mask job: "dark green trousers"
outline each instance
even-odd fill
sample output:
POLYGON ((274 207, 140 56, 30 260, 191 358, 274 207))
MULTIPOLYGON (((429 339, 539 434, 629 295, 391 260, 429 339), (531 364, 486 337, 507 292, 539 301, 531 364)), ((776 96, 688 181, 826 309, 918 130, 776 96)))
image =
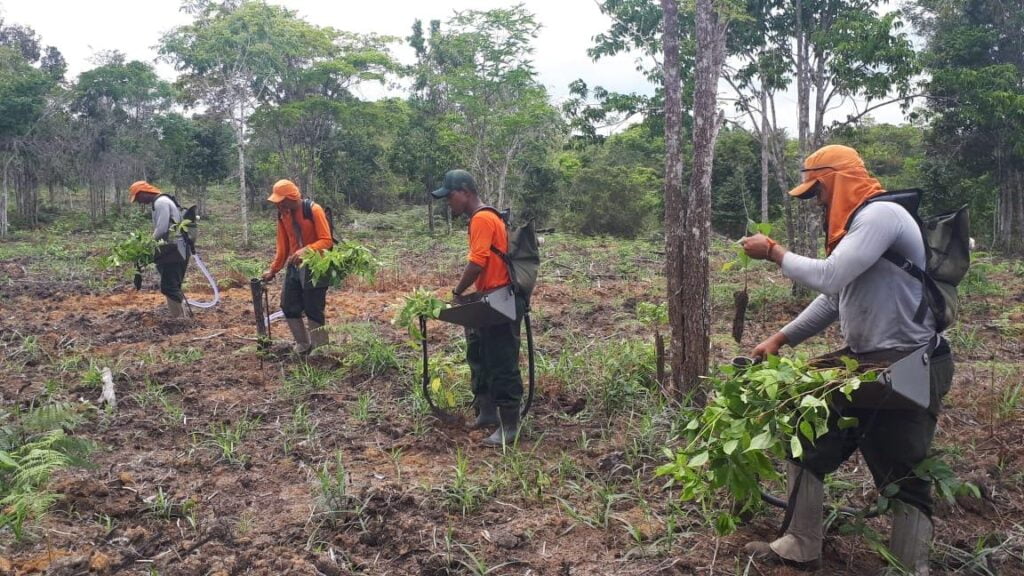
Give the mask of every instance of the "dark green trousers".
MULTIPOLYGON (((927 457, 933 439, 942 400, 950 388, 954 370, 953 359, 945 340, 933 354, 930 365, 930 404, 927 409, 901 410, 854 408, 833 409, 830 415, 827 433, 812 444, 803 438, 804 454, 798 464, 821 478, 837 469, 855 450, 860 449, 879 491, 892 483, 900 487, 894 498, 916 507, 930 517, 933 509, 930 480, 918 477, 912 470, 927 457), (837 420, 842 416, 858 418, 858 425, 844 430, 839 430, 837 420)), ((837 358, 842 355, 854 356, 863 363, 891 363, 905 356, 907 352, 897 353, 888 352, 859 355, 841 351, 829 355, 837 358)))
POLYGON ((523 394, 523 386, 519 363, 521 325, 525 303, 521 298, 516 296, 517 321, 475 329, 466 329, 467 359, 471 373, 471 385, 475 397, 491 395, 497 407, 519 407, 523 394))
POLYGON ((182 260, 164 263, 157 263, 156 267, 160 277, 160 292, 172 300, 181 303, 184 299, 182 288, 183 281, 186 273, 187 265, 187 261, 182 260))

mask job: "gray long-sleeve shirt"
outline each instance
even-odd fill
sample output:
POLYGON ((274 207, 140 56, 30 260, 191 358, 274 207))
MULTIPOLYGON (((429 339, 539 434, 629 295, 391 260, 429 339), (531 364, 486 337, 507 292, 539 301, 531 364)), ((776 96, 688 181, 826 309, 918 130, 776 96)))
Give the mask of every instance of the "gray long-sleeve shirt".
POLYGON ((173 237, 183 258, 187 258, 188 251, 185 239, 179 234, 171 234, 171 223, 180 222, 181 218, 180 211, 174 201, 169 197, 165 195, 159 195, 154 201, 152 207, 153 236, 154 240, 161 241, 171 241, 170 238, 173 237))
POLYGON ((910 350, 925 344, 935 333, 934 317, 929 310, 923 324, 915 322, 913 318, 921 301, 923 287, 921 282, 882 257, 883 253, 890 248, 923 269, 925 265, 925 249, 919 227, 911 215, 903 207, 891 202, 874 202, 865 206, 856 214, 846 234, 826 260, 804 257, 790 252, 785 255, 781 266, 784 276, 821 293, 799 316, 782 329, 790 345, 794 346, 819 333, 837 319, 846 343, 855 354, 883 350, 910 350))

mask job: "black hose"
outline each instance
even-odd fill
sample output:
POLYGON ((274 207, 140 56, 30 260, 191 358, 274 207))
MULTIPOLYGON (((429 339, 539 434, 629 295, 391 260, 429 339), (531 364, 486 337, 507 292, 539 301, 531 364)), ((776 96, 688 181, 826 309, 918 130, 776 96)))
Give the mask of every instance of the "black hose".
POLYGON ((430 391, 429 363, 427 341, 427 320, 425 315, 419 315, 419 321, 421 336, 422 360, 422 392, 431 410, 438 418, 442 419, 451 418, 451 415, 435 405, 431 396, 430 391))
MULTIPOLYGON (((879 516, 881 513, 877 506, 872 506, 862 510, 846 507, 840 507, 836 509, 842 514, 852 516, 860 516, 864 518, 873 518, 879 516)), ((787 501, 767 492, 762 490, 761 493, 761 499, 766 503, 779 508, 787 509, 788 505, 787 501)), ((829 511, 833 508, 825 504, 824 509, 829 511)))
POLYGON ((535 373, 534 348, 532 330, 530 319, 529 308, 524 312, 524 322, 526 331, 528 359, 528 381, 529 379, 527 394, 521 413, 521 419, 526 416, 532 404, 535 387, 535 373))
MULTIPOLYGON (((419 321, 421 336, 422 360, 422 389, 424 397, 433 414, 441 420, 452 421, 455 417, 435 404, 430 394, 429 357, 427 343, 427 317, 420 314, 419 321)), ((521 413, 521 418, 526 416, 532 404, 535 390, 535 357, 532 330, 528 309, 524 313, 524 322, 526 327, 528 360, 528 378, 529 382, 526 396, 521 413)))

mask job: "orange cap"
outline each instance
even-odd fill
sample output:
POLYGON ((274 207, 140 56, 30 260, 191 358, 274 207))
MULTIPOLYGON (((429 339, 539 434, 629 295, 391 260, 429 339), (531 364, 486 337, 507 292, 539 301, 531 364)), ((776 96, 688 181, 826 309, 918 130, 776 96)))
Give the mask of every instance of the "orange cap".
POLYGON ((141 192, 145 192, 157 195, 163 194, 160 190, 154 186, 143 180, 133 182, 129 189, 130 201, 135 203, 137 195, 141 192))
POLYGON ((272 194, 266 199, 270 202, 276 204, 285 199, 301 200, 301 194, 298 187, 291 181, 286 179, 282 179, 275 183, 272 188, 272 194))
POLYGON ((828 145, 819 149, 807 157, 801 170, 804 181, 787 193, 791 196, 801 198, 810 198, 809 193, 822 175, 826 174, 829 169, 840 172, 855 170, 866 171, 863 160, 855 149, 840 145, 828 145))

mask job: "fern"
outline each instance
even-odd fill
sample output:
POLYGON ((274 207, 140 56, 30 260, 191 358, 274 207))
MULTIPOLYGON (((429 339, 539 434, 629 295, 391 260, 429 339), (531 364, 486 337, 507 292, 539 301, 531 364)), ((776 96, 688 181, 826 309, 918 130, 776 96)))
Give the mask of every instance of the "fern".
POLYGON ((22 414, 20 418, 20 427, 29 434, 35 434, 58 429, 72 431, 83 422, 84 418, 75 408, 74 404, 58 402, 52 404, 36 407, 22 414))
POLYGON ((54 404, 33 408, 23 413, 16 413, 14 419, 10 413, 0 410, 0 495, 0 528, 9 527, 19 541, 25 536, 25 521, 40 519, 60 496, 45 489, 55 471, 74 465, 85 465, 85 457, 92 446, 89 441, 68 437, 64 429, 72 429, 80 423, 82 418, 70 404, 54 404))

